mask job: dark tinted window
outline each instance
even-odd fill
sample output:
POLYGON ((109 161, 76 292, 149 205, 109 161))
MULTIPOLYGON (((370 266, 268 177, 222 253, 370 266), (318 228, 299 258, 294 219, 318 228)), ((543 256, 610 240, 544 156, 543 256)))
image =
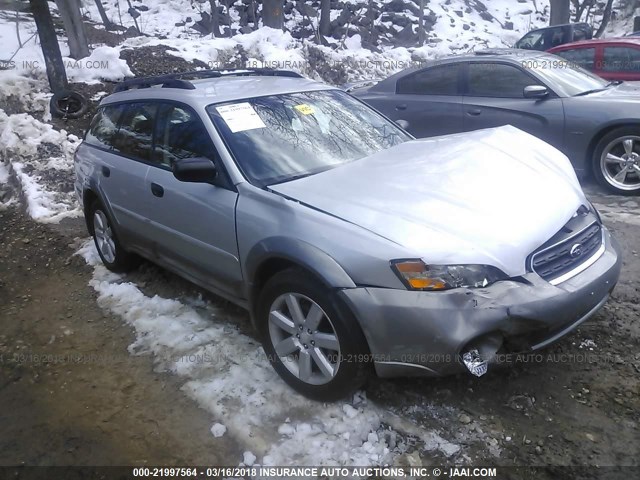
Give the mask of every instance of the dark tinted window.
POLYGON ((640 49, 629 47, 604 47, 604 61, 602 67, 602 71, 613 72, 619 72, 640 73, 640 49))
POLYGON ((594 66, 595 48, 576 48, 578 49, 564 50, 555 54, 563 58, 569 62, 573 64, 589 70, 593 70, 594 66))
POLYGON ((459 65, 443 65, 441 66, 433 67, 416 73, 397 81, 397 93, 402 94, 435 95, 456 95, 458 92, 457 84, 459 65))
POLYGON ((208 133, 199 117, 193 112, 186 108, 180 106, 168 105, 164 108, 162 124, 156 142, 156 156, 155 161, 170 168, 175 160, 187 158, 206 157, 215 160, 214 147, 208 133))
POLYGON ((153 103, 135 103, 129 105, 124 113, 124 117, 122 121, 114 142, 114 150, 131 157, 145 161, 150 161, 152 157, 152 147, 155 113, 157 109, 157 104, 153 103))
POLYGON ((109 106, 100 108, 94 117, 88 130, 85 137, 85 141, 89 144, 106 148, 111 148, 113 139, 117 131, 118 120, 125 107, 119 105, 117 106, 109 106))
POLYGON ((540 84, 535 79, 518 68, 510 65, 494 63, 469 63, 468 95, 475 96, 497 97, 510 98, 524 98, 523 94, 525 86, 540 84))

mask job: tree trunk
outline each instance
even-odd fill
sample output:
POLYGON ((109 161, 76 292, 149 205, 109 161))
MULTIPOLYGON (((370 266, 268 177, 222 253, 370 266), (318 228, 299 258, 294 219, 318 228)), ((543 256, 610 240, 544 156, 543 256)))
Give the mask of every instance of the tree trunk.
POLYGON ((114 25, 107 16, 103 6, 101 0, 95 0, 95 3, 101 18, 103 24, 106 30, 108 31, 113 29, 114 25))
POLYGON ((596 39, 597 38, 601 37, 605 30, 612 16, 612 12, 613 0, 608 0, 604 10, 603 17, 600 25, 595 35, 596 39))
POLYGON ((59 12, 64 24, 65 30, 67 35, 71 58, 78 59, 85 58, 90 54, 85 30, 80 9, 80 5, 78 0, 56 0, 59 12))
POLYGON ((570 19, 570 0, 550 0, 550 26, 569 23, 570 19))
POLYGON ((418 26, 418 42, 419 46, 423 46, 425 42, 426 35, 424 21, 424 0, 419 0, 418 26))
POLYGON ((214 36, 218 38, 222 37, 220 30, 219 19, 218 6, 216 0, 209 0, 210 5, 211 9, 211 22, 212 32, 214 36))
POLYGON ((326 36, 331 36, 330 17, 330 0, 321 0, 320 13, 319 31, 321 35, 326 36))
POLYGON ((48 2, 41 0, 29 0, 30 6, 36 24, 45 61, 47 74, 49 81, 50 87, 53 93, 58 93, 68 88, 68 83, 65 69, 48 5, 48 2))
POLYGON ((283 14, 283 0, 263 0, 262 16, 264 25, 273 28, 282 30, 284 25, 283 14))

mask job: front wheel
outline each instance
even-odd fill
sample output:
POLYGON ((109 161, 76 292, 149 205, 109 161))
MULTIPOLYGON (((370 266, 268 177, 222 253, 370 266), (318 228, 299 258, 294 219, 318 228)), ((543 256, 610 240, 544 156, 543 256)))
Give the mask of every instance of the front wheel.
POLYGON ((632 127, 622 127, 614 130, 603 137, 598 143, 594 152, 593 161, 594 174, 599 183, 615 193, 623 195, 637 195, 640 191, 640 129, 632 127))
POLYGON ((370 371, 370 358, 366 341, 358 323, 351 313, 334 295, 331 291, 305 272, 297 269, 288 269, 273 276, 267 283, 260 294, 257 312, 263 347, 274 369, 295 390, 312 399, 322 401, 333 401, 346 397, 364 384, 370 371))

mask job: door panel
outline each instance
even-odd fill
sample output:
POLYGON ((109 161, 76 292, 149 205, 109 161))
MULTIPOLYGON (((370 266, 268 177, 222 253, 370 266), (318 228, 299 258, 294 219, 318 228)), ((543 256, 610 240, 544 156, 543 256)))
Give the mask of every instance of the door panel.
POLYGON ((146 215, 151 222, 150 226, 154 234, 154 245, 156 253, 163 261, 198 278, 204 283, 211 283, 217 288, 236 295, 239 293, 242 280, 237 250, 235 220, 235 209, 237 198, 237 193, 211 184, 182 182, 176 179, 170 171, 161 168, 151 167, 144 183, 149 201, 146 215), (161 189, 162 195, 156 193, 161 189))
POLYGON ((393 120, 403 119, 409 122, 408 131, 417 138, 429 137, 460 132, 464 131, 462 111, 462 96, 428 95, 394 95, 393 104, 384 111, 390 111, 391 115, 387 114, 393 120))
POLYGON ((419 138, 454 133, 463 131, 462 110, 462 98, 460 94, 461 66, 457 63, 451 63, 432 66, 398 79, 396 87, 396 95, 386 100, 385 111, 394 120, 402 119, 409 122, 408 131, 419 138))
POLYGON ((174 163, 184 159, 199 157, 210 158, 222 173, 213 144, 201 120, 193 110, 181 104, 167 103, 160 107, 155 134, 154 165, 149 168, 144 184, 147 199, 144 215, 149 220, 149 231, 152 235, 154 251, 160 260, 205 285, 209 285, 235 296, 240 296, 242 279, 237 250, 235 215, 237 192, 209 183, 198 183, 182 182, 175 178, 171 170, 174 163))
POLYGON ((465 118, 465 130, 468 131, 506 125, 512 125, 536 136, 561 149, 563 148, 564 111, 561 99, 557 98, 543 100, 491 98, 479 97, 465 97, 464 102, 465 118))

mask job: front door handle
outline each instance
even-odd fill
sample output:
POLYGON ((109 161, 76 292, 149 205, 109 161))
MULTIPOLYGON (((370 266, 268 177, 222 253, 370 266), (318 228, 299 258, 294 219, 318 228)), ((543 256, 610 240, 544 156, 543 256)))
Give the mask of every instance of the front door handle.
POLYGON ((472 116, 477 116, 481 114, 482 112, 482 110, 480 109, 472 109, 467 112, 467 113, 472 116))
POLYGON ((396 110, 406 110, 407 106, 406 104, 400 104, 395 106, 396 110))
POLYGON ((110 169, 106 166, 102 166, 101 170, 104 177, 109 177, 110 175, 110 169))
POLYGON ((151 183, 151 190, 154 196, 158 197, 162 197, 164 194, 164 188, 160 185, 156 183, 151 183))

